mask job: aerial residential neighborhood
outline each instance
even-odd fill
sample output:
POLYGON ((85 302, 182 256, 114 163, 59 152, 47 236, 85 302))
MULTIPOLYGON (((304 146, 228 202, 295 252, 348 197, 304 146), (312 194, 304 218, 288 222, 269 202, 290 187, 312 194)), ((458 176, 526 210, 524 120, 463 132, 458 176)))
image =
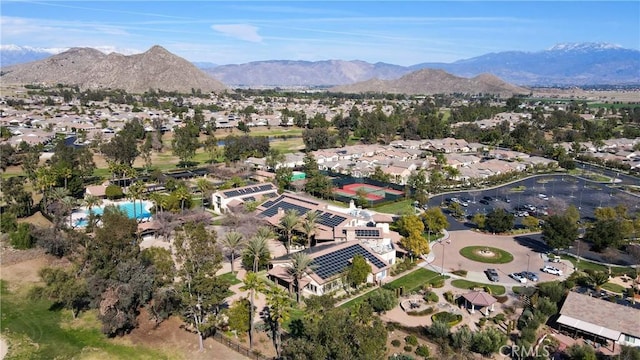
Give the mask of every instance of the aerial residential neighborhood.
POLYGON ((127 2, 9 2, 2 4, 0 71, 0 359, 314 359, 318 360, 519 359, 640 359, 640 24, 636 2, 539 3, 441 2, 156 2, 127 2))

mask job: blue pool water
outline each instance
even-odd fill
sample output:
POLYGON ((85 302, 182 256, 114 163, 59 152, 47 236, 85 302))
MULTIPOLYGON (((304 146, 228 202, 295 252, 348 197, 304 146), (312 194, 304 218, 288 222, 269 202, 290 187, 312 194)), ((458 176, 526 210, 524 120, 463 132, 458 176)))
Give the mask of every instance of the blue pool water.
MULTIPOLYGON (((150 207, 151 203, 145 201, 141 202, 137 201, 135 204, 135 219, 143 219, 151 217, 153 215, 146 209, 150 207)), ((134 206, 133 202, 124 202, 116 205, 120 210, 127 214, 130 219, 134 219, 134 206)), ((75 221, 75 226, 82 227, 87 226, 88 222, 87 218, 82 218, 75 221)), ((91 212, 97 215, 102 215, 104 212, 104 207, 96 207, 91 209, 91 212)), ((85 213, 88 218, 88 211, 85 211, 85 213)))

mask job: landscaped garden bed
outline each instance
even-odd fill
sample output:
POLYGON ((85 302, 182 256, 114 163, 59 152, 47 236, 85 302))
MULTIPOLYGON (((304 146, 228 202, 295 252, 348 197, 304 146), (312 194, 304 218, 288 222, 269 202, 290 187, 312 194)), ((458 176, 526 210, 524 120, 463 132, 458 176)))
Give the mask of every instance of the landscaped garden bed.
POLYGON ((513 255, 506 251, 497 248, 486 246, 469 246, 461 249, 460 254, 464 257, 471 260, 484 263, 497 264, 503 264, 511 262, 514 258, 513 255))

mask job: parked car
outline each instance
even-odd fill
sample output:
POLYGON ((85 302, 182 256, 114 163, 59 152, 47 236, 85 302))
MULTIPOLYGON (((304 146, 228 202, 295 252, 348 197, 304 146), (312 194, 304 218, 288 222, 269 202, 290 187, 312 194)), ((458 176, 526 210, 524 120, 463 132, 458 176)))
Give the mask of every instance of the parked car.
POLYGON ((546 266, 541 269, 541 271, 542 271, 550 274, 559 276, 563 275, 563 274, 562 270, 552 266, 546 266))
POLYGON ((539 279, 536 273, 528 271, 521 272, 521 274, 529 280, 535 282, 537 282, 539 279))
POLYGON ((499 280, 499 276, 496 270, 492 268, 485 270, 485 273, 488 279, 493 282, 498 282, 499 280))
POLYGON ((512 273, 508 275, 513 279, 521 283, 525 283, 527 282, 527 278, 520 273, 512 273))

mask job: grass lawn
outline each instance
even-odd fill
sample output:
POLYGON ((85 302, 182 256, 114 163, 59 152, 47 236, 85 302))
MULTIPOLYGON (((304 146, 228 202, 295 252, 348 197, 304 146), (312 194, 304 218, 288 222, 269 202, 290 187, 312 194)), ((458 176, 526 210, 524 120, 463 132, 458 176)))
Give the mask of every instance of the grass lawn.
POLYGON ((407 199, 388 204, 386 204, 376 207, 371 208, 378 212, 392 214, 401 214, 408 213, 412 214, 414 212, 413 199, 407 199))
POLYGON ((225 273, 219 276, 220 278, 228 280, 231 285, 233 285, 241 283, 242 281, 237 278, 235 273, 227 272, 229 273, 225 273))
POLYGON ((179 357, 166 354, 160 351, 139 346, 130 346, 116 343, 117 339, 113 340, 107 338, 100 331, 100 324, 96 316, 96 311, 84 312, 74 321, 69 310, 50 310, 52 303, 46 300, 34 300, 28 297, 25 288, 16 293, 10 293, 6 288, 6 283, 2 282, 0 286, 0 304, 2 308, 2 321, 1 328, 3 335, 9 342, 11 348, 9 359, 76 359, 80 358, 103 359, 171 359, 179 357))
MULTIPOLYGON (((404 292, 405 294, 409 293, 418 289, 425 284, 431 282, 442 279, 442 277, 440 274, 433 271, 422 268, 420 268, 410 273, 384 285, 383 287, 392 290, 397 288, 404 287, 404 292)), ((448 278, 448 276, 445 276, 444 279, 448 278)))
POLYGON ((305 313, 305 310, 300 308, 295 307, 291 310, 289 318, 287 321, 283 322, 283 327, 287 332, 291 332, 289 327, 291 323, 295 320, 297 320, 302 319, 305 313))
MULTIPOLYGON (((562 259, 569 260, 573 265, 573 266, 579 270, 589 270, 606 272, 610 271, 608 267, 600 264, 589 261, 581 260, 579 261, 574 257, 562 254, 561 257, 562 259)), ((616 266, 611 268, 612 275, 619 275, 633 272, 633 268, 627 267, 616 266)))
POLYGON ((609 282, 601 286, 602 289, 616 293, 621 294, 622 294, 626 292, 626 288, 618 284, 617 284, 609 282))
POLYGON ((506 291, 504 286, 500 285, 486 284, 460 279, 456 279, 451 281, 451 285, 458 288, 463 289, 468 289, 486 287, 490 289, 493 295, 503 295, 506 291))
POLYGON ((468 246, 460 250, 460 254, 466 258, 475 261, 483 263, 498 264, 502 264, 511 262, 514 258, 510 253, 500 249, 491 247, 483 246, 468 246), (493 256, 483 256, 479 254, 479 251, 487 249, 493 253, 493 256))

